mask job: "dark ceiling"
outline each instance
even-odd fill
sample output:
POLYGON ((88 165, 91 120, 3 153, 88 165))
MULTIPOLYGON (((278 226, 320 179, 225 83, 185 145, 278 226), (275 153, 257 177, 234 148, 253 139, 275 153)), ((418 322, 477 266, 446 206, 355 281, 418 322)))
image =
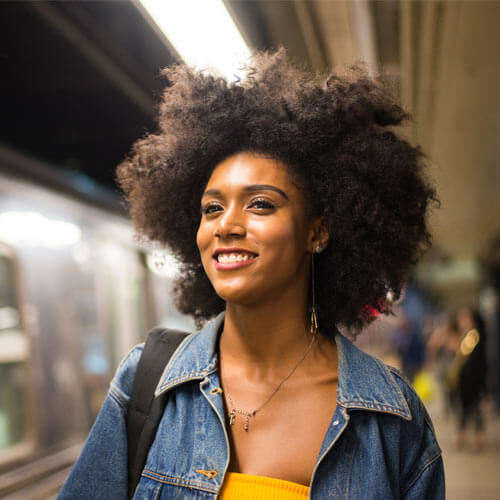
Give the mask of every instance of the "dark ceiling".
POLYGON ((0 140, 9 146, 71 171, 85 174, 107 186, 113 186, 113 169, 128 151, 135 139, 154 129, 155 104, 158 100, 164 83, 159 75, 161 68, 173 62, 174 58, 164 43, 132 3, 125 1, 2 2, 0 4, 0 25, 1 101, 0 140))

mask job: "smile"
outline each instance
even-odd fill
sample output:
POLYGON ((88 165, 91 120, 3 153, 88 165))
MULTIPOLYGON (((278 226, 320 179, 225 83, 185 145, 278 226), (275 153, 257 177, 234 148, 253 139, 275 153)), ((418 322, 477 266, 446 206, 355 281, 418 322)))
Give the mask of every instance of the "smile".
POLYGON ((216 269, 223 270, 227 270, 234 269, 246 266, 252 263, 258 256, 255 254, 242 251, 233 251, 231 252, 219 252, 214 256, 215 264, 216 269))

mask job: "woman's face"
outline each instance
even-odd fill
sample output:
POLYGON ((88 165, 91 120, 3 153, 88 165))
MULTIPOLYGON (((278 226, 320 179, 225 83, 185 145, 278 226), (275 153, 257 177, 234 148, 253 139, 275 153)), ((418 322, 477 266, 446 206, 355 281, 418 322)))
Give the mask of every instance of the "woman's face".
POLYGON ((226 301, 239 304, 250 305, 278 297, 293 287, 305 287, 307 282, 308 254, 313 248, 315 233, 319 224, 306 215, 304 196, 291 181, 285 166, 276 160, 244 153, 229 157, 215 167, 201 200, 202 215, 197 234, 197 243, 204 269, 218 295, 226 301))

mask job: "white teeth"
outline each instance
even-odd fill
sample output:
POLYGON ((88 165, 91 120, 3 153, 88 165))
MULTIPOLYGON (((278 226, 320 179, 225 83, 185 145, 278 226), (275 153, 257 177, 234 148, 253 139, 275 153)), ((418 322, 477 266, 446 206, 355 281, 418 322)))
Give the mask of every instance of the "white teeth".
POLYGON ((217 259, 219 263, 228 264, 251 260, 252 256, 251 255, 243 253, 233 253, 229 254, 225 253, 221 253, 217 255, 217 259))

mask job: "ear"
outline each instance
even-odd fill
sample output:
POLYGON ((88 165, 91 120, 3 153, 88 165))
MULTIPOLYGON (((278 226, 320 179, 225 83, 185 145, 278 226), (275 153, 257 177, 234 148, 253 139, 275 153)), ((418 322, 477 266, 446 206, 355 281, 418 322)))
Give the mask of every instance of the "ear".
POLYGON ((315 216, 311 221, 309 233, 308 243, 307 250, 312 253, 316 251, 315 249, 319 247, 323 250, 328 245, 329 235, 324 220, 324 216, 315 216))

